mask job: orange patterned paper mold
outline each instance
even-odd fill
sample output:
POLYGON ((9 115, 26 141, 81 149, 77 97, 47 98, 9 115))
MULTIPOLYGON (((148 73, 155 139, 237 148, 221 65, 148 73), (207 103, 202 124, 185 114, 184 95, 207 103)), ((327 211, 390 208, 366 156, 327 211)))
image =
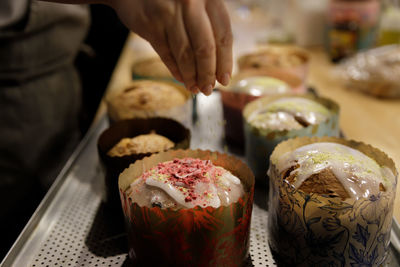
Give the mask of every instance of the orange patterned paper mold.
POLYGON ((126 222, 129 244, 129 256, 133 262, 146 266, 209 266, 241 266, 248 256, 250 227, 254 189, 254 177, 250 169, 238 159, 228 155, 216 152, 197 150, 176 150, 159 153, 135 162, 120 175, 119 182, 120 195, 126 222), (238 201, 230 205, 217 208, 209 207, 204 208, 197 206, 191 209, 162 209, 158 207, 142 207, 132 202, 125 192, 129 185, 144 172, 161 162, 169 161, 178 158, 187 158, 187 157, 211 160, 214 165, 223 167, 239 178, 243 185, 245 194, 238 201))

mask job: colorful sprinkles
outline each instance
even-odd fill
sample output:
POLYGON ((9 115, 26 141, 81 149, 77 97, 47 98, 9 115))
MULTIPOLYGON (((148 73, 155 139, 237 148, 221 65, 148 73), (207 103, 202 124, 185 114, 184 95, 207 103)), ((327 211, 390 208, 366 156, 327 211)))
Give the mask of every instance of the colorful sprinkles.
POLYGON ((183 159, 174 159, 173 161, 163 162, 158 164, 147 172, 143 173, 142 178, 144 182, 149 176, 161 182, 167 183, 172 185, 185 195, 185 202, 190 202, 200 198, 206 199, 210 197, 210 193, 206 191, 201 194, 197 194, 194 189, 197 184, 201 182, 204 183, 218 183, 221 176, 224 172, 224 169, 214 166, 210 160, 204 160, 192 158, 187 158, 183 159))

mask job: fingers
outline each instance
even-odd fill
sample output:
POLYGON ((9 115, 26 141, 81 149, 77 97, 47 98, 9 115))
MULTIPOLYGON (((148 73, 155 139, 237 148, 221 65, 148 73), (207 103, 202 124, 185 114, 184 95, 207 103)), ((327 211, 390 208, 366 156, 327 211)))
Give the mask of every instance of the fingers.
POLYGON ((170 71, 173 76, 180 82, 184 82, 180 71, 174 57, 171 52, 168 45, 165 34, 160 33, 158 38, 154 38, 154 41, 150 40, 148 40, 154 49, 160 57, 170 71))
POLYGON ((212 27, 205 8, 205 2, 196 0, 191 1, 187 0, 183 6, 183 17, 185 26, 191 45, 195 60, 197 79, 197 84, 202 92, 207 95, 211 94, 213 88, 215 84, 216 76, 216 47, 212 27))
POLYGON ((232 68, 232 35, 229 17, 223 0, 154 0, 150 1, 142 0, 132 0, 123 2, 115 8, 122 21, 132 30, 149 41, 176 79, 184 83, 186 87, 195 93, 200 89, 204 94, 208 95, 212 92, 216 79, 224 85, 229 82, 232 68))
POLYGON ((171 18, 166 28, 166 32, 168 44, 182 77, 183 82, 188 89, 194 93, 198 93, 198 88, 196 78, 196 69, 195 60, 188 36, 187 35, 184 24, 182 14, 182 9, 181 5, 175 5, 175 16, 171 18))
POLYGON ((233 63, 232 54, 232 47, 233 39, 230 20, 229 15, 227 9, 223 0, 213 0, 211 1, 207 1, 206 8, 213 30, 214 37, 216 45, 216 56, 217 60, 216 73, 217 80, 222 84, 226 86, 229 82, 231 75, 233 63))

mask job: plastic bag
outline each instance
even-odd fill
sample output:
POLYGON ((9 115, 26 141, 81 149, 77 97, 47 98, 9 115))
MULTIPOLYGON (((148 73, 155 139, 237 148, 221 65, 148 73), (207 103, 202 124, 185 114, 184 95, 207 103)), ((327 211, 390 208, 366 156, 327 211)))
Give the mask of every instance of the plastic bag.
POLYGON ((392 45, 373 49, 360 53, 342 62, 339 66, 339 74, 344 81, 347 88, 358 90, 377 97, 390 98, 400 98, 400 46, 396 45, 392 45))

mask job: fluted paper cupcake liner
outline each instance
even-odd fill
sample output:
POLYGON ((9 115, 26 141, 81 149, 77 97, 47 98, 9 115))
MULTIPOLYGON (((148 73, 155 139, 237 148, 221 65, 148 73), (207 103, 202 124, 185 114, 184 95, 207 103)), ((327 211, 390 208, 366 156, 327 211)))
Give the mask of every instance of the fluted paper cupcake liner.
POLYGON ((250 169, 242 162, 234 157, 216 152, 197 150, 176 150, 156 154, 137 161, 121 174, 119 178, 119 186, 121 199, 126 221, 129 243, 129 255, 133 262, 145 266, 241 266, 248 256, 250 226, 254 189, 254 177, 250 169), (230 205, 217 208, 209 207, 204 208, 197 206, 191 209, 162 209, 158 207, 141 207, 131 201, 131 199, 124 193, 131 183, 144 172, 161 162, 188 157, 211 160, 214 165, 223 167, 239 178, 243 184, 245 193, 237 202, 230 205))

